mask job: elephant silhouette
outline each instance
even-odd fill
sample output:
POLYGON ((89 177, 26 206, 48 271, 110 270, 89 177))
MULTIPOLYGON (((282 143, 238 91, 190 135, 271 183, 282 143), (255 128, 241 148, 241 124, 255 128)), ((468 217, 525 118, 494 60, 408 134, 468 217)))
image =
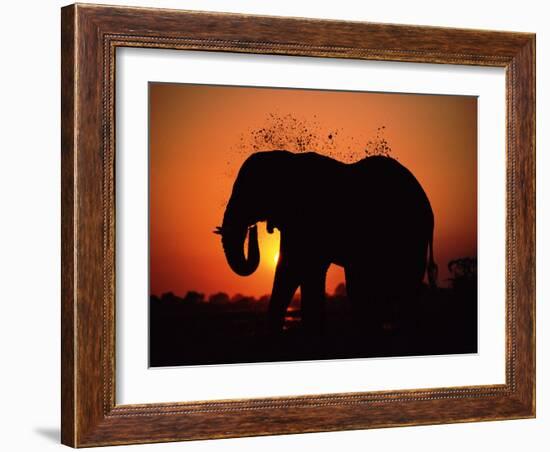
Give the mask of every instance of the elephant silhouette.
POLYGON ((380 329, 390 305, 395 307, 395 300, 411 300, 419 292, 426 274, 430 285, 435 286, 437 269, 433 256, 433 238, 434 218, 430 203, 422 187, 410 171, 394 159, 383 156, 371 156, 349 165, 313 152, 297 153, 281 150, 254 152, 241 166, 224 213, 222 225, 213 232, 221 235, 225 257, 232 270, 240 276, 250 275, 258 268, 260 257, 256 223, 266 221, 269 234, 276 228, 280 230, 280 248, 268 310, 268 328, 271 333, 281 332, 286 311, 297 289, 301 289, 302 326, 310 333, 323 333, 325 326, 325 284, 327 269, 332 263, 344 267, 347 293, 362 329, 380 329), (243 249, 248 234, 248 247, 246 257, 243 249))

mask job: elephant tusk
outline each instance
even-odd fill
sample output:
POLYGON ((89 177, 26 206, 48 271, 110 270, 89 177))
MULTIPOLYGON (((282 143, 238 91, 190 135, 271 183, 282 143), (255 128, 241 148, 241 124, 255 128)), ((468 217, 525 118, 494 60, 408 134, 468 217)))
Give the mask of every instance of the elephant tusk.
POLYGON ((218 226, 213 232, 215 234, 222 235, 222 227, 218 226))

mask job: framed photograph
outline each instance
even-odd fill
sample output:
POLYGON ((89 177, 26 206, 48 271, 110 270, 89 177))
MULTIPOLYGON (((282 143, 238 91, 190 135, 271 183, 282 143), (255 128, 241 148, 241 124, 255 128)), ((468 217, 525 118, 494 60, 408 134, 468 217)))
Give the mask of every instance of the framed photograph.
POLYGON ((534 34, 75 4, 62 10, 62 443, 78 447, 523 418, 535 417, 535 38, 534 34))

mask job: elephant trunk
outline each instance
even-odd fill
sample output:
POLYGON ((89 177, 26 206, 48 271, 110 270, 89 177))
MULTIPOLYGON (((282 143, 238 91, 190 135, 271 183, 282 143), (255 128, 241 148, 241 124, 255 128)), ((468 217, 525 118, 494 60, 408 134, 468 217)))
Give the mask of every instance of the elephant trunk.
POLYGON ((260 256, 258 243, 257 226, 255 225, 249 228, 245 226, 237 228, 231 227, 224 224, 222 227, 222 244, 227 261, 232 270, 240 276, 249 276, 256 270, 259 264, 260 256), (248 247, 247 258, 244 254, 244 243, 248 231, 248 247))

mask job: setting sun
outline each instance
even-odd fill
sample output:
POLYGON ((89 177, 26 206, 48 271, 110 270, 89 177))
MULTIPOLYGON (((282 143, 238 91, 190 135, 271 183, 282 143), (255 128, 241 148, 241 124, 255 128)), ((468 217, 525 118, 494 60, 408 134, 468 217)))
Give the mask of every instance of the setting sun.
POLYGON ((274 269, 276 266, 279 259, 280 237, 280 233, 278 229, 275 229, 273 233, 268 233, 266 227, 265 223, 261 223, 258 229, 259 235, 260 255, 263 256, 262 263, 265 272, 272 277, 274 269))

